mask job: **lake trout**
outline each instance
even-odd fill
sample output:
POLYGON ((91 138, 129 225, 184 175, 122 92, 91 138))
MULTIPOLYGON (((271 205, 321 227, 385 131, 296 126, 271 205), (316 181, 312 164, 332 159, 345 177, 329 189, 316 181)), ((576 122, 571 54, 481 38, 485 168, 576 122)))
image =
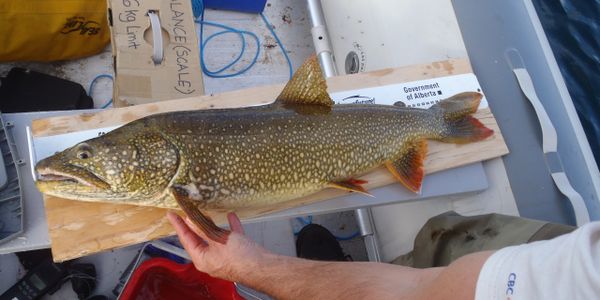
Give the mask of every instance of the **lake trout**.
POLYGON ((268 105, 240 108, 171 112, 152 115, 136 120, 101 136, 83 142, 40 161, 35 167, 40 177, 36 182, 38 189, 45 194, 74 200, 119 203, 170 208, 180 207, 210 237, 221 242, 226 241, 227 231, 216 226, 202 211, 213 209, 233 211, 237 209, 267 205, 298 198, 329 187, 368 194, 362 185, 366 182, 354 178, 382 165, 386 166, 397 180, 412 191, 419 192, 424 174, 423 163, 427 149, 426 138, 452 143, 468 143, 488 138, 493 132, 471 116, 477 109, 482 95, 474 92, 461 93, 425 109, 407 108, 401 103, 394 105, 357 104, 335 105, 328 94, 318 61, 313 57, 303 64, 273 103, 268 105))

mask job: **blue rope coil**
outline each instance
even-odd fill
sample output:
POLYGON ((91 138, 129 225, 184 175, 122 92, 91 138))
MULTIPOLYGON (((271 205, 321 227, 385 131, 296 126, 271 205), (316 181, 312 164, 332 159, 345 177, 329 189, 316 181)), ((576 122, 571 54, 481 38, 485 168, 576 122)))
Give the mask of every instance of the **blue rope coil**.
MULTIPOLYGON (((113 76, 109 74, 100 74, 95 77, 94 77, 90 83, 88 90, 88 95, 93 98, 92 96, 93 90, 94 85, 95 85, 97 80, 103 78, 107 78, 114 82, 113 76)), ((112 103, 113 101, 112 97, 108 102, 101 106, 102 109, 109 107, 112 103)))
POLYGON ((210 35, 207 39, 202 42, 200 46, 200 57, 202 70, 207 76, 215 78, 226 78, 238 76, 244 73, 254 66, 258 58, 260 51, 260 41, 257 35, 249 31, 239 30, 222 24, 201 20, 197 20, 194 22, 201 24, 201 33, 203 30, 203 26, 207 25, 226 29, 210 35), (209 41, 223 34, 234 33, 240 37, 242 44, 241 50, 237 56, 232 62, 217 70, 210 70, 206 67, 204 51, 209 41), (250 35, 255 41, 257 49, 255 54, 251 62, 247 66, 236 72, 227 74, 221 74, 225 71, 237 63, 242 57, 246 49, 246 40, 244 35, 250 35))
MULTIPOLYGON (((204 20, 204 6, 202 0, 192 0, 192 5, 194 16, 196 17, 195 22, 200 24, 200 55, 201 67, 204 74, 210 77, 217 78, 228 78, 238 76, 248 71, 254 66, 258 59, 260 52, 261 45, 260 40, 257 35, 252 32, 238 29, 222 24, 204 20), (216 70, 210 70, 206 67, 204 51, 208 43, 214 38, 229 33, 238 34, 242 43, 240 51, 234 60, 226 65, 216 70), (252 60, 247 66, 236 72, 223 74, 227 70, 234 66, 243 56, 247 48, 245 35, 252 37, 255 41, 257 50, 252 60), (205 40, 203 36, 204 25, 225 29, 209 35, 205 40)), ((291 61, 284 46, 265 15, 260 13, 261 18, 279 45, 287 62, 289 69, 289 79, 291 80, 293 73, 293 69, 291 61)))

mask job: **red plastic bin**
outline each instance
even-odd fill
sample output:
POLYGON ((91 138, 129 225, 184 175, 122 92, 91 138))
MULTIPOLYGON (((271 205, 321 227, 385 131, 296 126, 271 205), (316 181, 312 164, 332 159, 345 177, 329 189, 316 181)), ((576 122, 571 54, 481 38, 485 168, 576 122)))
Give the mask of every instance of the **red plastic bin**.
POLYGON ((240 300, 244 299, 236 292, 235 286, 232 282, 212 277, 205 273, 200 272, 191 264, 180 264, 164 258, 153 258, 143 262, 134 272, 129 280, 122 293, 120 299, 128 300, 177 299, 225 299, 240 300))

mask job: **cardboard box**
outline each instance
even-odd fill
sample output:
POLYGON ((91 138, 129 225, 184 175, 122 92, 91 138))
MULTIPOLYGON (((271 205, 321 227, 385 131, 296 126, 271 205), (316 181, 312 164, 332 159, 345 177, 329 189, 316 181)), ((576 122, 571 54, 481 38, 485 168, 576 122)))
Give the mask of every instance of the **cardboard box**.
POLYGON ((119 107, 203 95, 204 91, 201 68, 199 58, 199 47, 196 33, 191 4, 190 0, 108 0, 108 15, 111 34, 115 73, 114 96, 114 106, 119 107), (153 34, 148 11, 154 11, 158 15, 163 39, 162 47, 164 55, 162 61, 156 64, 152 57, 154 50, 153 34))

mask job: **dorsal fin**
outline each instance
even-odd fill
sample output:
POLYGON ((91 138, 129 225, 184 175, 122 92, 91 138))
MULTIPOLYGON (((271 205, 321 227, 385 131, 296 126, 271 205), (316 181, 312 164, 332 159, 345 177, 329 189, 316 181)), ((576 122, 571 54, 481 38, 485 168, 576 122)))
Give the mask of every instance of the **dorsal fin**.
POLYGON ((291 106, 302 105, 317 105, 324 106, 328 108, 332 107, 334 103, 327 92, 327 86, 320 67, 317 57, 313 55, 303 63, 303 64, 295 73, 290 81, 286 85, 281 93, 277 98, 276 102, 291 106))

